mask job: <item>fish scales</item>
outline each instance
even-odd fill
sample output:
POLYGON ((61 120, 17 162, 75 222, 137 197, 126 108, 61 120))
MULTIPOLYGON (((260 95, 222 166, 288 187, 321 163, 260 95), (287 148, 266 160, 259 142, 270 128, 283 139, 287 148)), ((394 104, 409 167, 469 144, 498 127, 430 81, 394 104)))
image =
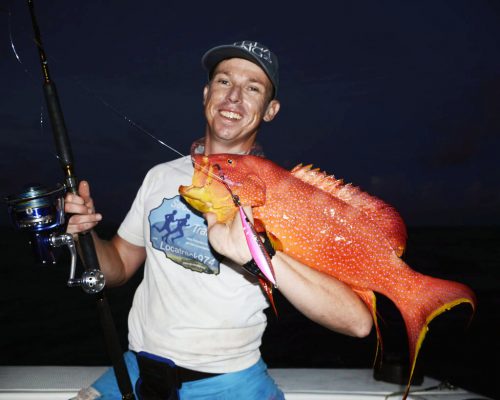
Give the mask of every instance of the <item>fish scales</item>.
MULTIPOLYGON (((266 179, 266 204, 254 209, 254 217, 265 222, 266 230, 279 238, 285 252, 312 267, 325 272, 325 270, 340 279, 359 288, 366 288, 381 271, 374 268, 364 268, 368 263, 360 260, 371 259, 374 265, 390 264, 381 255, 381 248, 385 241, 378 229, 363 229, 370 223, 361 212, 341 201, 331 197, 331 195, 292 176, 288 173, 273 176, 277 182, 266 179), (287 209, 281 208, 283 193, 287 193, 287 209), (316 223, 303 225, 303 220, 316 223), (287 232, 286 237, 280 235, 283 230, 287 232), (320 256, 311 257, 311 252, 320 256), (332 213, 332 208, 337 211, 332 213)), ((373 289, 385 294, 386 290, 380 285, 373 289)), ((385 255, 391 255, 385 251, 385 255)))

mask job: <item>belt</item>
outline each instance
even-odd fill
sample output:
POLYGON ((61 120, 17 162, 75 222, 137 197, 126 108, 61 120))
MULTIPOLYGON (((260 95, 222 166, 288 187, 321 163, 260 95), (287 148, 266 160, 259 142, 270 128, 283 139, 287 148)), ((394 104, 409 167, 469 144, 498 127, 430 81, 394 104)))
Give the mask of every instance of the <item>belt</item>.
POLYGON ((144 374, 152 373, 154 376, 159 377, 163 376, 165 378, 169 381, 175 383, 177 387, 181 387, 182 383, 214 377, 221 374, 217 373, 211 373, 193 370, 176 365, 172 360, 148 353, 143 352, 135 353, 136 354, 141 377, 142 379, 144 374))
POLYGON ((178 366, 174 367, 177 373, 177 377, 179 382, 181 383, 198 380, 214 377, 220 375, 219 373, 210 373, 193 370, 178 366))

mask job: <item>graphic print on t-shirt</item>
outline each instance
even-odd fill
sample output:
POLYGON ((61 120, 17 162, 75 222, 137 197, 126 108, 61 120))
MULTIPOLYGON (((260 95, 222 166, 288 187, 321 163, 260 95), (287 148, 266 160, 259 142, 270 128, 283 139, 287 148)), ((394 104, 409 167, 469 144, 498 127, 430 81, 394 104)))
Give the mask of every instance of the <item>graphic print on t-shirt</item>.
POLYGON ((186 268, 199 272, 214 274, 219 274, 219 262, 212 252, 208 243, 207 232, 207 227, 204 218, 194 213, 182 200, 179 195, 172 198, 164 198, 160 206, 152 210, 149 215, 150 237, 153 248, 164 252, 166 256, 170 259, 186 268))

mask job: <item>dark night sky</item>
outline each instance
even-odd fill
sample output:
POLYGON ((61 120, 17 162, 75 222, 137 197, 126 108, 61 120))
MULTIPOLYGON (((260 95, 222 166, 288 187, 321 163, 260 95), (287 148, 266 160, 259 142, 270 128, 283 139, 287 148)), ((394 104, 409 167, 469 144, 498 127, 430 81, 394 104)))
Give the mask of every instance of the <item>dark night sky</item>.
MULTIPOLYGON (((477 229, 414 229, 413 243, 408 250, 412 266, 469 284, 477 292, 480 306, 467 344, 459 343, 458 329, 446 325, 443 336, 430 335, 424 347, 433 352, 432 366, 446 375, 457 365, 465 377, 459 383, 476 380, 475 391, 499 392, 495 372, 498 349, 498 229, 500 221, 500 8, 499 0, 430 0, 418 1, 385 0, 304 1, 297 8, 288 1, 219 2, 100 0, 34 0, 51 74, 58 88, 73 149, 77 178, 90 180, 97 207, 107 222, 116 225, 124 217, 147 170, 178 155, 151 138, 144 130, 186 155, 193 140, 203 136, 202 89, 207 80, 199 59, 212 46, 248 39, 266 43, 279 57, 281 110, 275 121, 263 126, 259 136, 268 157, 289 169, 301 162, 310 163, 395 205, 409 226, 482 226, 477 229), (447 350, 446 363, 436 361, 443 346, 447 350)), ((55 154, 42 91, 42 78, 26 0, 0 0, 0 195, 17 193, 27 182, 39 182, 51 186, 64 179, 55 154)), ((7 234, 3 242, 3 287, 2 343, 7 343, 3 364, 36 354, 48 364, 70 356, 91 357, 104 352, 94 348, 82 310, 87 310, 81 291, 64 287, 68 269, 23 270, 21 261, 30 266, 31 258, 21 249, 21 237, 7 234), (58 341, 70 344, 54 353, 58 341)), ((125 286, 114 291, 121 332, 126 333, 126 315, 133 288, 125 286)), ((285 344, 277 352, 308 357, 306 344, 318 344, 317 334, 297 351, 285 344)), ((8 229, 7 207, 0 214, 0 228, 8 229)), ((318 346, 321 356, 338 353, 318 346)), ((286 326, 275 331, 293 338, 286 326)))
MULTIPOLYGON (((311 163, 395 205, 409 225, 465 225, 500 224, 500 171, 497 154, 500 148, 500 5, 492 1, 375 1, 303 2, 296 8, 287 2, 205 3, 154 1, 36 1, 36 9, 53 80, 57 84, 73 148, 77 177, 90 180, 98 208, 109 222, 118 222, 124 216, 146 171, 155 164, 177 156, 126 121, 131 120, 186 155, 192 140, 203 135, 204 124, 200 97, 206 78, 199 62, 203 52, 212 46, 247 39, 262 41, 277 53, 281 63, 281 112, 276 120, 262 128, 260 137, 268 157, 289 169, 300 162, 311 163)), ((42 107, 41 74, 26 2, 0 0, 0 72, 2 76, 0 117, 1 165, 0 186, 4 195, 14 193, 25 183, 35 181, 51 185, 63 178, 54 155, 50 127, 45 116, 40 124, 42 107), (11 37, 20 58, 18 62, 11 48, 11 37)), ((6 213, 0 222, 6 224, 6 213)))

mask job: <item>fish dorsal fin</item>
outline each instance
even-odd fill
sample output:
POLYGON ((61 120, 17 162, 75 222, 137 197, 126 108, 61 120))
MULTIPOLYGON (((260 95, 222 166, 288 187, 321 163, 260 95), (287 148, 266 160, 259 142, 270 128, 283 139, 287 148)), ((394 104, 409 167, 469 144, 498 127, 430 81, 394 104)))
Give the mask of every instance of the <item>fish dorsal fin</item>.
POLYGON ((358 209, 363 211, 379 228, 385 235, 390 244, 399 257, 403 254, 405 247, 407 236, 405 224, 399 214, 394 208, 383 201, 363 191, 359 188, 350 184, 345 184, 342 179, 337 179, 332 175, 328 175, 317 168, 313 169, 311 164, 306 166, 300 164, 291 170, 293 176, 324 191, 358 209))

